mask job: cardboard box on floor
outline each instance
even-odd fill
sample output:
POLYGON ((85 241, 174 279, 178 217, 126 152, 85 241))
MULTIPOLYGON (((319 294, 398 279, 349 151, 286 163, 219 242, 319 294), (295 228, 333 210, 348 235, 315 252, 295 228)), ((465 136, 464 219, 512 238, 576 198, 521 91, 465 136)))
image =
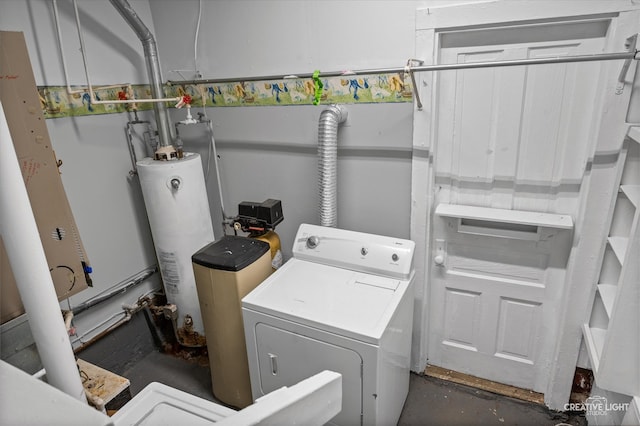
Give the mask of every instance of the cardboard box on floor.
MULTIPOLYGON (((0 96, 28 193, 58 298, 62 300, 88 287, 90 280, 84 269, 89 263, 77 229, 58 169, 58 163, 52 148, 23 33, 0 31, 0 96)), ((23 314, 24 310, 6 254, 7 249, 0 239, 0 324, 23 314)))

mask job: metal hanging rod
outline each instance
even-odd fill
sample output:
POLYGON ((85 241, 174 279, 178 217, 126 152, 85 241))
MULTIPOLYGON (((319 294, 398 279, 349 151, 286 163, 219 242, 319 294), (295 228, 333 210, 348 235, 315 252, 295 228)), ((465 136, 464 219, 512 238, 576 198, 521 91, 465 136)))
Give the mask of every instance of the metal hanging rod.
MULTIPOLYGON (((548 64, 574 62, 604 61, 611 60, 626 60, 639 59, 637 50, 630 52, 625 52, 585 55, 526 59, 506 61, 495 61, 449 64, 424 65, 390 68, 365 69, 350 71, 343 71, 321 72, 320 77, 331 77, 357 75, 402 73, 407 72, 423 72, 449 70, 528 65, 548 64)), ((273 75, 227 78, 184 80, 168 80, 167 84, 171 85, 194 84, 213 84, 220 83, 276 80, 300 78, 313 78, 313 73, 290 75, 273 75)))
MULTIPOLYGON (((624 52, 598 54, 524 59, 519 60, 497 61, 428 65, 422 65, 424 61, 416 59, 409 59, 406 66, 393 68, 365 69, 353 71, 336 71, 319 73, 323 77, 332 77, 376 74, 407 73, 411 76, 413 92, 418 110, 422 110, 422 104, 414 76, 414 72, 423 72, 500 67, 566 63, 600 61, 621 60, 625 61, 619 76, 616 93, 620 94, 624 86, 626 74, 632 60, 640 60, 640 53, 636 48, 638 35, 637 33, 626 39, 625 48, 628 49, 624 52), (420 65, 413 66, 413 62, 420 65)), ((178 84, 208 84, 273 80, 315 78, 319 75, 315 73, 304 73, 306 74, 257 76, 238 78, 229 78, 186 80, 177 81, 173 80, 168 80, 167 84, 171 85, 178 84)))

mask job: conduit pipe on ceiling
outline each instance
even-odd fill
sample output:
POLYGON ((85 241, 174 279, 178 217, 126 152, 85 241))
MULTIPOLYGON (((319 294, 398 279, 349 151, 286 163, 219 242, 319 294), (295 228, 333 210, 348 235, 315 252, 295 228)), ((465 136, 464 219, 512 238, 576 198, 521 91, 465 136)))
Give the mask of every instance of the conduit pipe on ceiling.
MULTIPOLYGON (((134 31, 143 44, 144 52, 151 89, 152 97, 159 99, 164 97, 162 86, 162 80, 161 71, 156 43, 153 35, 138 16, 130 5, 127 0, 110 0, 112 4, 134 31)), ((173 137, 172 131, 165 103, 154 103, 154 110, 159 138, 159 145, 163 147, 172 145, 173 137)))
POLYGON ((40 358, 47 373, 47 383, 83 402, 87 401, 58 301, 54 286, 23 178, 2 105, 0 101, 0 183, 0 231, 19 293, 25 309, 40 358))
POLYGON ((318 129, 318 156, 319 182, 320 226, 337 227, 337 162, 338 126, 346 120, 348 114, 346 109, 339 105, 329 105, 320 115, 318 129))

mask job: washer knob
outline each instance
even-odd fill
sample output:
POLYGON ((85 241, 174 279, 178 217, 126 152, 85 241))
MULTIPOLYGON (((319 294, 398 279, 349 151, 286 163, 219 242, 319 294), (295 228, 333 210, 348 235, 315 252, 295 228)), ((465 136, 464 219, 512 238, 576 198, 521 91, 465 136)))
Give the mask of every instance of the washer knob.
POLYGON ((392 255, 392 261, 396 262, 400 259, 399 258, 398 254, 394 253, 392 255))
POLYGON ((318 246, 319 242, 319 238, 316 236, 312 236, 308 237, 306 242, 306 246, 311 249, 315 249, 318 246))

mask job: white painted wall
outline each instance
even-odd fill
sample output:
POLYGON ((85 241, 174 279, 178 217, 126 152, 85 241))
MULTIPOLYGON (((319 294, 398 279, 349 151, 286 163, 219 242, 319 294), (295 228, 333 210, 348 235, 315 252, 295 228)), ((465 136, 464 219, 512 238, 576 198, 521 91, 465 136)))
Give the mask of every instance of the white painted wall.
MULTIPOLYGON (((241 0, 203 0, 201 23, 198 41, 198 68, 205 78, 284 74, 309 73, 317 69, 324 71, 403 66, 414 53, 415 9, 438 2, 405 0, 397 1, 351 1, 321 0, 299 1, 275 0, 263 1, 241 0)), ((178 80, 180 76, 170 70, 194 68, 194 37, 199 8, 199 0, 173 1, 150 1, 151 11, 155 24, 165 78, 178 80)))

